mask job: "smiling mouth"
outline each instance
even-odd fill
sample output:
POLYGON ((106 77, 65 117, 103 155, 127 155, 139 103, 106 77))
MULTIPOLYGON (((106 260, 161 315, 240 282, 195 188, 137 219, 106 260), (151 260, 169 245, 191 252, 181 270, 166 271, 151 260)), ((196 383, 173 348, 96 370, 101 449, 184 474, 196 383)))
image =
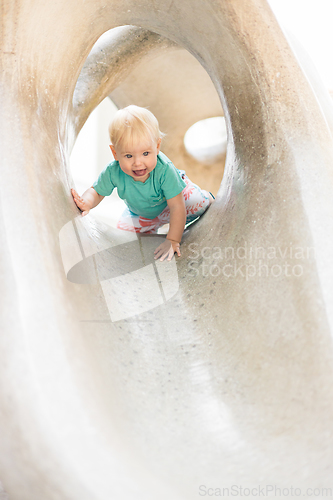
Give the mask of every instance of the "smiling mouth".
POLYGON ((137 176, 142 176, 146 174, 147 170, 146 169, 143 169, 139 170, 134 170, 133 173, 137 176))

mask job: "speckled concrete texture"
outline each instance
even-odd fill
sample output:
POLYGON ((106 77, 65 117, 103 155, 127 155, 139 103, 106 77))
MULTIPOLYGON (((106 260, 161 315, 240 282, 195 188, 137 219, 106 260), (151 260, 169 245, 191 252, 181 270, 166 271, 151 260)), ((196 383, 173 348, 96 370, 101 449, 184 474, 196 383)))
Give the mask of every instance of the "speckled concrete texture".
MULTIPOLYGON (((281 488, 281 495, 317 497, 332 485, 332 448, 333 194, 332 105, 302 51, 289 45, 265 0, 87 0, 82 2, 31 0, 1 1, 0 138, 1 142, 0 225, 1 250, 0 425, 0 477, 11 500, 192 500, 229 491, 228 497, 258 496, 259 487, 272 496, 281 488), (188 51, 207 72, 222 102, 229 135, 225 173, 214 206, 183 235, 182 257, 162 266, 151 257, 159 236, 141 237, 107 227, 90 216, 81 219, 72 200, 68 158, 77 133, 92 108, 109 93, 120 99, 142 99, 171 128, 172 113, 163 111, 173 96, 170 110, 190 108, 197 91, 191 90, 186 104, 182 92, 164 96, 163 85, 155 77, 149 91, 128 81, 131 70, 138 80, 146 64, 169 57, 174 50, 178 62, 188 51), (113 33, 99 65, 98 49, 87 58, 101 34, 124 25, 125 29, 113 33)), ((208 115, 216 108, 215 94, 209 102, 208 115)), ((200 102, 198 115, 205 118, 205 102, 200 102)), ((185 118, 174 138, 189 124, 185 118)))

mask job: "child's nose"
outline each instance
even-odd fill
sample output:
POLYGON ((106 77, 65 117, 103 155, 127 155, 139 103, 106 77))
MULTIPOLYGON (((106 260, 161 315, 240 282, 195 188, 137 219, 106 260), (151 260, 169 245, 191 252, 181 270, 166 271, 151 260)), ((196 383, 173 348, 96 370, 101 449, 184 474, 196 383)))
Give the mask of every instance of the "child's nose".
POLYGON ((142 163, 141 158, 139 157, 134 157, 134 165, 137 166, 141 165, 142 163))

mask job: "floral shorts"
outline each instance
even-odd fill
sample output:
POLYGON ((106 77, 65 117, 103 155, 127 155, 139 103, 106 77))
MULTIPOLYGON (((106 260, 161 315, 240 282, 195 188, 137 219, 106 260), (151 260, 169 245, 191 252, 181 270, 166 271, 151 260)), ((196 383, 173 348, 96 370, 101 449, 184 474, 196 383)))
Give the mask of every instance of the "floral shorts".
MULTIPOLYGON (((158 229, 165 224, 169 223, 170 215, 170 211, 167 206, 158 216, 153 219, 146 218, 131 212, 127 207, 121 216, 117 224, 117 228, 129 231, 140 233, 153 234, 157 233, 158 229)), ((184 171, 180 170, 181 178, 185 181, 186 185, 182 192, 185 200, 186 216, 186 224, 194 220, 203 214, 207 209, 210 203, 209 197, 207 191, 202 190, 188 178, 184 171)))

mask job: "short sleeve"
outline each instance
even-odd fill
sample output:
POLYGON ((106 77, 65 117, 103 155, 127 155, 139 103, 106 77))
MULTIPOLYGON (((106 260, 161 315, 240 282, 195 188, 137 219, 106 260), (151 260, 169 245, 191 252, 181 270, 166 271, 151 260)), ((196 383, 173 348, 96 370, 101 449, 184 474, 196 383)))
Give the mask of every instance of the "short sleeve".
POLYGON ((185 181, 181 177, 180 173, 173 164, 171 161, 167 165, 163 175, 161 179, 161 187, 163 191, 164 195, 167 200, 176 196, 183 191, 186 186, 185 181))
POLYGON ((97 193, 101 195, 102 196, 109 196, 112 192, 114 190, 115 186, 112 181, 111 176, 112 163, 111 163, 102 171, 97 180, 93 183, 93 187, 97 193))

